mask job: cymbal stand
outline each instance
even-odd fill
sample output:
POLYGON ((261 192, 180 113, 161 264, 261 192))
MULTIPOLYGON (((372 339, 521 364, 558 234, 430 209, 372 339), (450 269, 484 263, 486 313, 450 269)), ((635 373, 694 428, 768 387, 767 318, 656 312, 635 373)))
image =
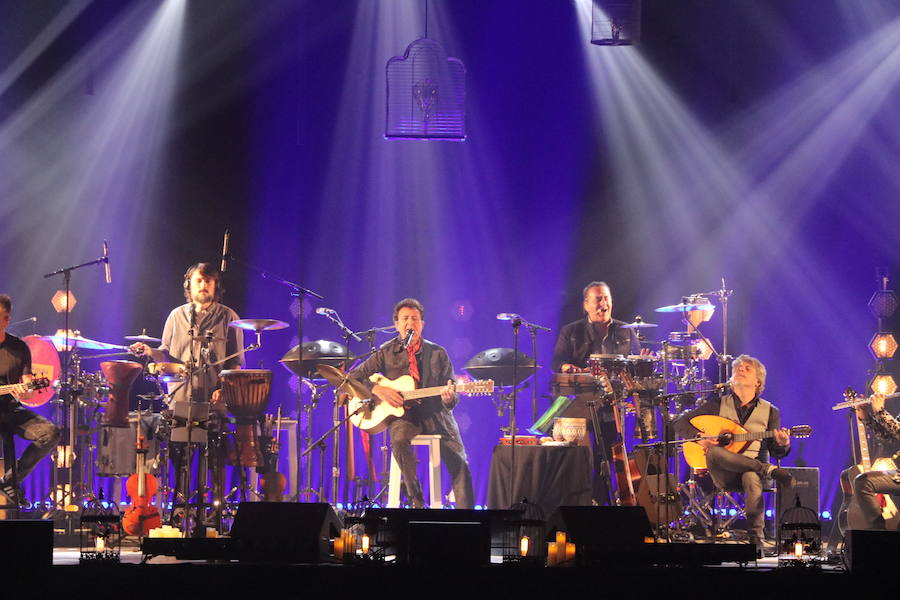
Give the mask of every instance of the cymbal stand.
MULTIPOLYGON (((307 425, 305 435, 303 439, 304 444, 309 446, 311 438, 310 434, 312 413, 317 406, 322 394, 321 391, 326 386, 317 386, 310 380, 304 377, 298 377, 298 386, 305 386, 310 390, 311 394, 310 402, 300 407, 305 415, 307 425)), ((312 486, 312 471, 311 466, 312 454, 307 454, 305 461, 305 480, 303 489, 299 490, 296 497, 291 500, 298 500, 302 497, 306 497, 307 502, 310 497, 314 497, 318 501, 326 501, 320 490, 317 492, 312 486)))
MULTIPOLYGON (((381 443, 380 447, 382 463, 378 478, 371 484, 376 482, 380 486, 377 492, 373 494, 371 489, 369 496, 373 503, 379 503, 379 499, 388 493, 389 489, 389 459, 390 441, 387 427, 381 434, 381 443)), ((394 326, 388 327, 379 327, 371 328, 363 332, 356 332, 365 336, 366 341, 369 345, 369 354, 375 353, 376 349, 375 341, 377 333, 382 332, 391 332, 395 331, 394 326)), ((370 467, 367 463, 367 469, 370 467)))
MULTIPOLYGON (((335 388, 335 401, 333 407, 333 437, 332 478, 331 501, 332 505, 337 505, 338 497, 338 489, 341 477, 340 462, 340 426, 350 418, 342 420, 340 416, 339 388, 335 388)), ((341 329, 345 344, 346 358, 345 369, 349 369, 350 357, 350 339, 362 342, 362 338, 345 325, 335 310, 323 315, 331 321, 341 329)), ((345 492, 349 485, 350 473, 347 468, 345 483, 345 492)), ((352 449, 348 446, 348 456, 352 449)), ((302 345, 301 347, 300 357, 302 360, 302 345)))
MULTIPOLYGON (((297 328, 297 339, 301 349, 299 357, 302 361, 303 327, 304 316, 303 311, 304 300, 308 296, 321 300, 323 296, 296 283, 270 273, 254 265, 237 258, 231 253, 223 252, 223 272, 228 262, 233 261, 257 273, 262 279, 268 279, 288 288, 290 296, 297 299, 298 303, 297 328)), ((301 439, 301 427, 303 408, 302 386, 297 385, 297 407, 296 439, 301 439)), ((297 460, 295 479, 298 483, 303 480, 301 469, 302 460, 297 460)), ((307 420, 307 429, 312 424, 307 420)))
POLYGON ((725 277, 721 277, 721 289, 701 293, 697 295, 716 296, 721 303, 723 316, 722 323, 722 349, 721 353, 716 353, 718 365, 719 382, 724 382, 729 380, 731 376, 731 361, 732 357, 728 354, 728 329, 729 325, 728 310, 728 301, 730 296, 735 292, 726 288, 725 277))

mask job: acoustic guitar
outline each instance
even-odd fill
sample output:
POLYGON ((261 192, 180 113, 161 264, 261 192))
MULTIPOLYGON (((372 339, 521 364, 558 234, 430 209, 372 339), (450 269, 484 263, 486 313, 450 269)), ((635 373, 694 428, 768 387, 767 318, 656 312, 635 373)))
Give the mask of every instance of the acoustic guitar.
MULTIPOLYGON (((378 433, 386 429, 392 419, 402 417, 406 409, 426 398, 439 395, 444 386, 424 388, 415 388, 416 381, 409 375, 404 375, 392 380, 379 373, 375 373, 368 379, 377 385, 388 387, 399 392, 404 400, 404 405, 396 407, 375 397, 370 400, 363 399, 355 396, 349 401, 348 407, 351 423, 358 428, 370 434, 378 433)), ((457 393, 471 395, 491 395, 494 390, 494 380, 479 380, 451 385, 451 389, 457 393)))

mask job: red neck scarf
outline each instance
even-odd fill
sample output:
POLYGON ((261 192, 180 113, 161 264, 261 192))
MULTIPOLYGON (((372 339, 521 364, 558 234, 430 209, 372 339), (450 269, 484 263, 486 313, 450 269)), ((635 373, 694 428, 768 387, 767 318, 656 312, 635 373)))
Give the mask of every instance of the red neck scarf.
POLYGON ((406 348, 409 361, 409 370, 410 374, 418 384, 421 378, 415 354, 421 349, 421 337, 419 337, 415 345, 411 345, 406 348))

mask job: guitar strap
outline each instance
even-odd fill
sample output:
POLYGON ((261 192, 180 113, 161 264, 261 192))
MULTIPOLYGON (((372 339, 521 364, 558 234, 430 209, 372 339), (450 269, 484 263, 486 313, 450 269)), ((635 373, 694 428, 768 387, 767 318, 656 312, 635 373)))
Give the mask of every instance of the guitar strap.
POLYGON ((430 381, 430 365, 431 367, 430 359, 433 347, 432 344, 423 339, 422 341, 421 360, 419 361, 420 383, 420 387, 430 387, 425 383, 430 381))

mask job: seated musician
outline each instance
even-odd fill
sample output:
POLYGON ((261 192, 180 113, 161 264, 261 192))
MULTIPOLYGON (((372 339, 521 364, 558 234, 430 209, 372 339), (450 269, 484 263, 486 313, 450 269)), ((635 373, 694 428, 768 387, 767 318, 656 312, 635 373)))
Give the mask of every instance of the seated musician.
POLYGON ((757 359, 743 353, 732 361, 732 377, 729 383, 732 393, 709 399, 697 408, 683 414, 672 423, 676 433, 683 438, 693 438, 700 432, 690 424, 690 419, 700 415, 718 415, 739 423, 750 432, 775 431, 774 437, 751 442, 741 454, 731 452, 719 446, 717 439, 702 440, 698 443, 705 448, 709 474, 718 490, 742 490, 745 494, 745 512, 751 541, 760 546, 763 539, 764 509, 762 495, 762 478, 770 477, 786 488, 793 487, 793 478, 789 472, 768 462, 768 456, 780 459, 788 454, 790 447, 789 431, 780 427, 780 414, 777 407, 760 397, 765 385, 766 367, 757 359))
MULTIPOLYGON (((609 285, 601 281, 592 281, 583 288, 583 307, 586 317, 566 325, 561 329, 556 342, 552 364, 554 372, 570 373, 587 371, 589 355, 596 354, 638 355, 641 351, 640 344, 633 329, 621 328, 626 323, 612 318, 613 302, 609 285)), ((605 456, 610 457, 610 448, 616 437, 616 426, 612 410, 608 408, 597 409, 601 436, 606 450, 605 456)), ((588 429, 593 432, 593 423, 587 402, 593 394, 578 394, 562 416, 587 419, 588 429)), ((592 497, 600 504, 608 502, 610 493, 605 489, 604 478, 594 473, 592 497)), ((594 462, 596 470, 603 469, 602 454, 594 433, 594 462)))
MULTIPOLYGON (((868 471, 857 476, 853 483, 854 489, 867 529, 885 529, 885 521, 877 494, 900 495, 900 473, 896 469, 881 471, 868 471)), ((900 440, 900 420, 892 416, 885 408, 885 398, 880 395, 873 395, 870 406, 861 406, 857 408, 857 414, 875 435, 885 440, 900 440)))
MULTIPOLYGON (((7 466, 6 472, 0 480, 0 493, 13 504, 26 504, 20 485, 22 480, 31 473, 41 459, 48 455, 55 447, 60 435, 58 427, 45 418, 25 408, 20 402, 31 397, 33 393, 24 385, 19 388, 13 389, 10 394, 0 396, 0 426, 32 442, 26 449, 17 463, 16 473, 18 480, 14 484, 12 477, 11 461, 6 460, 7 466)), ((8 295, 0 293, 0 384, 7 385, 32 382, 32 372, 31 353, 27 344, 19 338, 6 332, 9 326, 12 309, 12 301, 8 295)))
POLYGON ((434 387, 447 383, 440 395, 423 399, 420 404, 407 407, 402 417, 396 418, 389 424, 392 452, 398 463, 413 508, 424 508, 424 498, 416 470, 417 463, 410 442, 418 434, 441 434, 441 458, 451 476, 457 508, 472 508, 474 499, 471 475, 463 442, 452 409, 458 404, 458 397, 451 389, 455 373, 445 348, 421 338, 424 325, 424 307, 418 300, 407 298, 397 303, 393 310, 393 321, 399 335, 384 344, 362 364, 351 372, 351 376, 370 389, 374 397, 393 406, 403 406, 404 400, 400 393, 387 385, 374 385, 367 379, 377 372, 392 380, 407 374, 415 379, 417 388, 434 387), (404 338, 411 329, 412 337, 404 348, 404 338))

